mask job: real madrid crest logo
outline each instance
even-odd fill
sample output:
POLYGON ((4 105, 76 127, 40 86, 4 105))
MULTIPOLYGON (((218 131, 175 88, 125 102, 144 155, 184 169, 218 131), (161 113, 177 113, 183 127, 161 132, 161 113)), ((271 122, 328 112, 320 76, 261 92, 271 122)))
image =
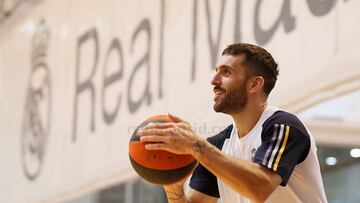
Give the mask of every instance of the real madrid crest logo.
POLYGON ((253 149, 252 147, 250 154, 251 152, 251 160, 254 161, 254 159, 257 149, 253 147, 253 149))
POLYGON ((51 82, 50 71, 46 61, 48 45, 50 35, 44 20, 41 20, 36 26, 33 34, 31 48, 31 68, 26 98, 25 109, 23 117, 21 140, 21 147, 22 151, 21 156, 22 164, 24 173, 29 180, 35 180, 40 173, 43 165, 44 157, 45 152, 50 130, 51 110, 51 82))

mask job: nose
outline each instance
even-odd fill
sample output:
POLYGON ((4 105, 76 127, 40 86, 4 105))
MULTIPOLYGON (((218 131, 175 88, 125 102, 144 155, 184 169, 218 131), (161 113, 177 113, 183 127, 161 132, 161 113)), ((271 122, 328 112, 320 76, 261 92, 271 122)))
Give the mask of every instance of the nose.
POLYGON ((218 73, 216 73, 211 81, 211 84, 214 86, 220 86, 221 84, 221 79, 218 73))

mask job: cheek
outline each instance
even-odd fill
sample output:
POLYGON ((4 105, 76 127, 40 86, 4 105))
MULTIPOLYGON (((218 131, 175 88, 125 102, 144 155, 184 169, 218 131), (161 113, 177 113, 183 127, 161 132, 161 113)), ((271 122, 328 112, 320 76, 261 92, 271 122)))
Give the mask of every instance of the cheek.
POLYGON ((234 77, 230 76, 231 77, 221 77, 222 83, 227 86, 233 86, 237 84, 238 84, 238 80, 234 77))
POLYGON ((244 88, 244 85, 246 85, 243 80, 238 79, 229 77, 230 78, 227 78, 223 79, 223 86, 230 90, 239 90, 244 88))

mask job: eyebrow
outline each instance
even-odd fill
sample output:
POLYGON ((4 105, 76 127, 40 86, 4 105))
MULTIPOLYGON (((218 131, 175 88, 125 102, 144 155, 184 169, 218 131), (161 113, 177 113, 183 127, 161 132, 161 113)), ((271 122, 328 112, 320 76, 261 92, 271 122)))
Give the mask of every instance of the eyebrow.
POLYGON ((226 65, 221 65, 217 67, 215 67, 215 69, 217 72, 219 68, 223 68, 232 70, 233 72, 234 70, 235 69, 231 67, 226 65))

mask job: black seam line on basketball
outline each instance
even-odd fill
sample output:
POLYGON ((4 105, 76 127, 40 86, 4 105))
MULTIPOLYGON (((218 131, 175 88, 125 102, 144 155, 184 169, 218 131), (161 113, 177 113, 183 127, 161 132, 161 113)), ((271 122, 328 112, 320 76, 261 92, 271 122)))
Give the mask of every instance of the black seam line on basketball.
POLYGON ((133 135, 130 140, 130 144, 132 142, 140 141, 140 136, 138 135, 133 135))
POLYGON ((132 165, 135 170, 141 177, 150 182, 156 184, 168 184, 176 182, 182 179, 183 178, 192 171, 192 169, 196 166, 197 162, 196 160, 184 167, 178 169, 172 170, 162 170, 150 169, 146 167, 140 165, 130 158, 130 160, 132 165))

